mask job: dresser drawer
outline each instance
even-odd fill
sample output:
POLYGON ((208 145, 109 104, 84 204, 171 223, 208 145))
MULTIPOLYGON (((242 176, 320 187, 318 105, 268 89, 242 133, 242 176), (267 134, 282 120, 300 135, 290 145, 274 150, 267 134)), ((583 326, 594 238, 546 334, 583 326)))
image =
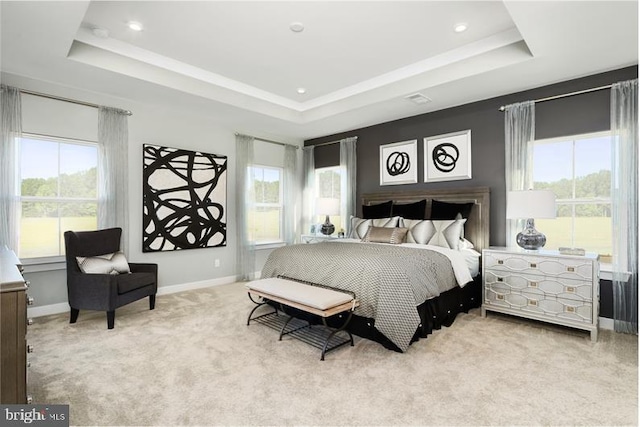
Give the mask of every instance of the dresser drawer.
POLYGON ((509 288, 512 292, 526 292, 574 300, 591 302, 593 293, 592 282, 581 281, 577 280, 536 275, 525 273, 514 273, 507 271, 496 269, 485 270, 485 286, 492 286, 496 284, 503 284, 509 288))
POLYGON ((551 319, 553 318, 573 321, 583 323, 591 324, 593 320, 593 307, 591 302, 572 300, 545 295, 537 293, 521 292, 512 292, 508 287, 501 284, 496 284, 495 286, 485 287, 484 293, 485 293, 484 303, 489 307, 498 307, 521 312, 523 316, 527 317, 526 313, 534 314, 551 319))
POLYGON ((483 262, 486 269, 498 271, 503 271, 523 273, 537 275, 549 275, 558 278, 572 279, 582 281, 593 281, 594 272, 593 261, 589 259, 563 257, 563 258, 511 253, 486 251, 484 254, 483 262))

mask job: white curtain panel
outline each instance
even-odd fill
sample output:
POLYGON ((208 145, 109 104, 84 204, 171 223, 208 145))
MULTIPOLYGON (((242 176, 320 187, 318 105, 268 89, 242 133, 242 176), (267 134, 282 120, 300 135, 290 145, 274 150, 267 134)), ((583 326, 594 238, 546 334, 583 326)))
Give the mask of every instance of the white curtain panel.
POLYGON ((299 209, 298 196, 299 192, 298 153, 298 148, 291 145, 285 145, 284 162, 285 166, 284 171, 284 217, 283 236, 286 243, 291 244, 295 243, 296 239, 299 214, 299 209))
POLYGON ((311 225, 315 223, 315 201, 316 197, 315 192, 315 169, 314 146, 307 146, 303 148, 302 172, 303 170, 303 184, 304 186, 302 194, 303 199, 302 206, 302 225, 301 234, 306 234, 310 232, 311 225))
MULTIPOLYGON (((341 193, 342 195, 341 206, 342 224, 348 224, 352 215, 355 216, 357 211, 356 198, 357 171, 356 150, 357 137, 351 137, 340 140, 340 159, 341 181, 341 193)), ((350 229, 346 231, 350 234, 350 229)))
MULTIPOLYGON (((533 184, 532 173, 533 151, 533 142, 535 138, 535 104, 532 100, 505 106, 505 172, 506 194, 508 198, 509 191, 531 189, 533 184)), ((516 246, 516 234, 523 230, 525 220, 514 220, 506 219, 506 240, 507 246, 516 246)))
POLYGON ((99 163, 98 171, 99 177, 98 202, 98 229, 115 227, 123 228, 121 248, 125 254, 129 254, 129 220, 128 197, 128 117, 123 110, 107 107, 99 107, 98 128, 99 163))
POLYGON ((236 135, 236 214, 237 222, 236 231, 237 237, 236 264, 237 278, 241 281, 245 281, 252 280, 255 275, 255 243, 249 231, 248 224, 248 218, 249 214, 253 208, 254 198, 251 171, 250 167, 253 163, 254 157, 254 138, 246 135, 236 135))
POLYGON ((612 187, 611 191, 612 209, 612 228, 613 244, 612 251, 614 318, 614 327, 617 332, 637 334, 638 330, 638 162, 639 155, 638 144, 638 79, 613 84, 611 91, 611 126, 613 142, 612 165, 612 187))
POLYGON ((0 248, 4 245, 18 252, 19 238, 19 228, 20 208, 18 186, 16 181, 17 139, 21 139, 22 127, 21 96, 19 89, 1 84, 0 89, 0 112, 1 118, 0 139, 0 219, 0 248))

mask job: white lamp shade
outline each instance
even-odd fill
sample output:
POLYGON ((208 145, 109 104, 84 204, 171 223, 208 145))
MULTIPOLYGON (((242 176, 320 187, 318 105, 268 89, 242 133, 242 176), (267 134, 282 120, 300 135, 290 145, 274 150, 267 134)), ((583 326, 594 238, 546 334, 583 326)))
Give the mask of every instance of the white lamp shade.
POLYGON ((339 199, 331 198, 317 198, 316 201, 316 215, 340 215, 340 203, 339 199))
POLYGON ((509 191, 507 194, 507 208, 506 215, 507 219, 550 218, 556 218, 556 197, 552 190, 524 190, 520 191, 509 191))

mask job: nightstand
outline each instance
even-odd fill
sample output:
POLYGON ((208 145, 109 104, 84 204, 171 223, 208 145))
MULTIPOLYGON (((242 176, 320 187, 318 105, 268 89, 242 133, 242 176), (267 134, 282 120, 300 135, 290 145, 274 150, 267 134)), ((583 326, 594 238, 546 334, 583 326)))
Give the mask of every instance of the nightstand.
POLYGON ((301 235, 301 241, 304 243, 319 243, 317 242, 336 240, 339 238, 335 236, 330 236, 319 234, 311 234, 309 235, 301 235))
POLYGON ((589 253, 583 256, 573 255, 564 255, 552 250, 528 251, 512 248, 493 247, 483 250, 483 287, 484 295, 481 313, 484 318, 488 310, 590 331, 592 341, 597 341, 599 298, 599 270, 598 255, 589 253))

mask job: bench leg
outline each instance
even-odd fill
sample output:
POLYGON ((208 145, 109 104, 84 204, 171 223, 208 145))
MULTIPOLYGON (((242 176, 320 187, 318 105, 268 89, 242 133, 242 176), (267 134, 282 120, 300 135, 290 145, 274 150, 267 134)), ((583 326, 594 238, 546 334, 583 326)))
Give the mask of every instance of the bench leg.
MULTIPOLYGON (((327 351, 329 351, 339 347, 349 342, 351 346, 354 346, 353 337, 351 333, 345 329, 349 323, 352 317, 353 312, 349 310, 349 314, 346 320, 342 326, 332 331, 327 337, 323 346, 320 360, 324 362, 324 357, 327 351), (337 333, 343 331, 347 333, 349 337, 349 341, 346 341, 334 347, 327 349, 329 343, 332 337, 336 335, 337 333)), ((322 320, 325 327, 329 327, 328 326, 324 317, 322 320)))
MULTIPOLYGON (((248 318, 247 319, 247 326, 249 325, 251 320, 255 320, 256 319, 252 319, 252 316, 257 309, 267 304, 266 301, 260 302, 253 299, 250 293, 248 293, 249 299, 257 305, 253 308, 249 314, 248 318)), ((265 314, 257 317, 259 317, 266 316, 275 313, 277 314, 277 309, 274 310, 276 311, 269 313, 265 314)))

